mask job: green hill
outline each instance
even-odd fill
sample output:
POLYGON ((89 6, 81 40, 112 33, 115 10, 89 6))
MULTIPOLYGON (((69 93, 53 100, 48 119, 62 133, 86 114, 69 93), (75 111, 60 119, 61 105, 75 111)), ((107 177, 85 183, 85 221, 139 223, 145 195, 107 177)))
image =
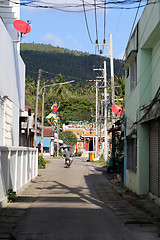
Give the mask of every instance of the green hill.
MULTIPOLYGON (((104 57, 76 51, 71 51, 67 49, 52 46, 52 45, 39 44, 29 43, 22 43, 21 46, 21 55, 26 65, 27 76, 32 77, 35 81, 37 78, 39 68, 43 69, 43 70, 54 74, 47 74, 43 73, 43 77, 49 79, 54 78, 58 73, 62 74, 65 79, 73 79, 77 81, 85 81, 89 79, 95 79, 95 74, 93 70, 93 65, 98 69, 100 65, 103 66, 104 57)), ((122 67, 123 61, 114 59, 114 71, 116 76, 121 77, 123 73, 122 67)), ((107 75, 110 79, 110 66, 109 59, 106 59, 107 63, 107 75)))
MULTIPOLYGON (((51 110, 52 102, 56 100, 60 106, 58 111, 64 122, 70 121, 74 121, 91 120, 91 107, 95 114, 95 88, 93 88, 93 83, 86 82, 86 80, 96 78, 95 74, 96 74, 93 70, 93 65, 97 68, 103 65, 104 58, 96 55, 89 55, 91 54, 75 51, 71 51, 67 49, 56 47, 50 45, 29 43, 30 44, 25 43, 21 45, 21 55, 26 65, 26 75, 25 104, 31 106, 33 112, 35 111, 36 89, 36 85, 38 73, 39 68, 43 70, 41 78, 41 84, 40 88, 42 88, 44 82, 48 84, 67 81, 73 79, 76 81, 72 86, 71 84, 48 87, 45 92, 45 105, 44 109, 45 117, 49 114, 51 110)), ((123 74, 122 66, 123 62, 119 60, 114 60, 114 68, 115 74, 119 79, 123 74)), ((106 58, 107 64, 107 75, 109 80, 110 72, 110 60, 106 58)), ((40 95, 39 102, 39 110, 38 114, 41 119, 41 113, 42 99, 40 95)), ((99 97, 103 93, 103 89, 99 89, 99 97)), ((49 124, 46 121, 45 124, 49 124)), ((120 88, 117 89, 120 91, 120 88)))

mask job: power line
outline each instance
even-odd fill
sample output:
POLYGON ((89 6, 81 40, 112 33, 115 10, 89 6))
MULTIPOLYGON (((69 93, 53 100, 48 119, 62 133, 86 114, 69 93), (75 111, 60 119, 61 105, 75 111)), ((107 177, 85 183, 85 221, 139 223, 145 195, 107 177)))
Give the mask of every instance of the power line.
POLYGON ((98 45, 98 32, 97 19, 96 6, 96 0, 94 0, 95 14, 95 19, 96 33, 96 42, 98 45))
MULTIPOLYGON (((128 43, 130 41, 132 34, 133 29, 135 25, 135 24, 138 14, 142 0, 140 0, 136 14, 134 19, 132 27, 130 33, 128 43)), ((124 61, 125 55, 125 54, 124 52, 123 59, 124 61)))
POLYGON ((88 24, 86 13, 84 0, 82 0, 84 13, 86 25, 87 30, 89 38, 92 44, 94 44, 94 42, 92 40, 89 29, 88 24))
POLYGON ((160 98, 160 87, 159 87, 155 95, 155 96, 150 104, 148 109, 144 115, 137 121, 133 124, 131 128, 143 120, 151 110, 154 104, 158 101, 160 101, 159 96, 160 98))
MULTIPOLYGON (((153 55, 152 55, 150 60, 147 65, 142 74, 137 82, 137 83, 136 87, 140 82, 140 81, 143 76, 145 72, 148 68, 148 67, 150 64, 155 55, 158 50, 160 46, 160 44, 159 44, 156 49, 153 55)), ((145 27, 144 25, 144 30, 141 37, 139 41, 139 45, 141 41, 147 26, 152 15, 153 10, 153 6, 152 9, 152 10, 148 19, 148 22, 147 20, 145 27)), ((127 103, 127 102, 131 96, 131 94, 126 100, 125 102, 127 103)))
POLYGON ((106 5, 106 0, 105 0, 104 5, 104 38, 103 42, 105 45, 106 40, 105 42, 105 38, 106 32, 105 34, 106 26, 106 7, 107 3, 106 5))
MULTIPOLYGON (((21 0, 21 2, 20 3, 16 2, 13 0, 6 0, 9 1, 12 3, 28 7, 41 8, 48 9, 52 9, 60 11, 69 12, 82 13, 84 10, 77 10, 77 9, 82 8, 84 8, 84 4, 87 8, 85 11, 85 12, 94 10, 95 4, 87 2, 82 4, 63 4, 65 3, 56 4, 49 2, 37 1, 25 0, 21 0)), ((135 9, 140 7, 135 5, 141 1, 137 0, 131 0, 115 1, 111 1, 105 2, 105 0, 104 0, 97 3, 96 2, 96 7, 100 9, 105 9, 107 3, 107 9, 125 9, 129 10, 130 9, 135 9)), ((157 1, 151 2, 150 2, 146 0, 141 0, 142 3, 142 1, 145 3, 141 4, 140 8, 144 7, 144 6, 157 3, 157 1)))
POLYGON ((135 26, 135 24, 138 14, 142 0, 140 0, 137 11, 135 17, 131 30, 130 34, 129 39, 130 40, 134 26, 135 26))
MULTIPOLYGON (((149 84, 155 71, 160 60, 160 55, 156 63, 151 75, 147 83, 145 88, 144 89, 144 90, 141 95, 139 100, 136 106, 138 107, 141 100, 146 91, 149 84)), ((142 77, 144 73, 148 67, 151 61, 150 61, 147 66, 140 78, 138 82, 139 84, 141 77, 142 79, 142 77)), ((125 102, 125 103, 128 102, 129 99, 131 95, 130 95, 126 101, 125 102)), ((159 45, 157 49, 160 47, 160 45, 159 45)), ((133 126, 131 128, 135 125, 133 123, 133 126)), ((152 61, 153 56, 151 59, 152 61)), ((156 50, 155 53, 157 52, 156 50)))

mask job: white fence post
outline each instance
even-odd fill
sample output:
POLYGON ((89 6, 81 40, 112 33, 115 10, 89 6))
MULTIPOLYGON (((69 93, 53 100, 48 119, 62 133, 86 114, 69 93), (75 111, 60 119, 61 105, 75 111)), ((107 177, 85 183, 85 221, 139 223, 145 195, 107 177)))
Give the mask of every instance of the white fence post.
POLYGON ((17 167, 18 155, 18 151, 16 151, 15 157, 15 161, 14 174, 14 178, 13 191, 17 191, 17 167))
POLYGON ((11 156, 11 152, 9 149, 8 154, 8 168, 7 181, 8 181, 7 183, 7 187, 9 190, 10 186, 10 166, 11 156))
POLYGON ((25 164, 24 169, 24 184, 26 184, 28 179, 27 176, 27 167, 28 155, 28 151, 28 150, 24 152, 26 152, 25 157, 24 166, 25 164))
POLYGON ((38 176, 38 149, 36 149, 35 156, 35 160, 36 168, 35 175, 38 176))
POLYGON ((0 147, 0 207, 4 203, 6 203, 6 199, 7 191, 9 188, 13 188, 13 191, 20 191, 26 183, 28 183, 31 179, 36 177, 38 174, 38 153, 37 149, 22 147, 0 147))
POLYGON ((22 149, 21 153, 20 166, 21 169, 20 174, 20 187, 22 187, 23 183, 24 174, 23 173, 23 169, 24 159, 23 161, 24 153, 23 155, 24 151, 22 149))

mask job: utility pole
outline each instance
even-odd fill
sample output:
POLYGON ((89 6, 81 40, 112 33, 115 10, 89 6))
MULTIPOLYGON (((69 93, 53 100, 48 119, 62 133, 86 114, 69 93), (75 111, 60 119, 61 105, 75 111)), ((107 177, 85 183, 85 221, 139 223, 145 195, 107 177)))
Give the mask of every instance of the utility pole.
MULTIPOLYGON (((44 86, 42 88, 42 124, 41 139, 41 154, 43 154, 43 149, 42 151, 43 147, 43 138, 44 122, 44 102, 45 88, 48 87, 58 85, 63 85, 74 82, 74 80, 73 80, 66 82, 62 83, 58 83, 46 85, 45 84, 44 82, 44 86)), ((39 85, 38 85, 40 81, 40 79, 41 73, 38 78, 39 82, 37 84, 37 90, 38 88, 37 92, 39 93, 39 85)), ((36 103, 37 108, 38 110, 38 105, 37 101, 38 102, 36 99, 36 103)), ((57 152, 57 156, 59 156, 58 150, 57 152)), ((57 147, 59 143, 58 144, 58 139, 57 142, 57 147)), ((58 131, 57 129, 57 133, 58 135, 58 131)), ((41 71, 41 69, 38 70, 41 71)), ((38 111, 37 109, 36 113, 38 111)), ((37 95, 38 97, 38 94, 37 95)), ((35 137, 34 138, 35 140, 35 137)))
MULTIPOLYGON (((111 91, 112 101, 112 105, 116 104, 115 103, 115 93, 114 78, 114 71, 113 58, 113 54, 112 39, 112 35, 110 32, 109 36, 110 40, 109 48, 110 56, 110 62, 111 78, 111 91)), ((115 120, 115 113, 112 112, 112 125, 114 124, 115 120)))
POLYGON ((57 111, 57 157, 59 157, 59 115, 57 111))
POLYGON ((34 148, 36 148, 37 133, 37 123, 38 109, 38 104, 39 90, 40 83, 41 73, 41 71, 43 70, 39 69, 38 74, 37 87, 36 102, 35 117, 35 125, 34 140, 34 148))
POLYGON ((98 133, 98 83, 96 80, 96 137, 95 141, 96 140, 95 142, 96 146, 95 151, 96 155, 95 153, 95 157, 98 157, 98 136, 99 138, 98 133))
MULTIPOLYGON (((96 44, 97 46, 108 47, 109 49, 109 55, 108 53, 106 54, 102 53, 102 50, 100 53, 101 55, 106 56, 110 55, 110 62, 111 80, 111 86, 112 102, 112 106, 115 102, 115 95, 114 78, 114 73, 113 56, 112 38, 112 34, 111 33, 109 34, 110 42, 109 44, 103 43, 105 44, 96 44)), ((105 133, 105 148, 104 153, 105 161, 107 161, 108 154, 107 143, 107 86, 106 65, 106 61, 104 61, 104 89, 105 107, 104 117, 105 133)), ((114 123, 115 115, 112 111, 112 126, 114 123)), ((114 150, 112 145, 112 147, 112 155, 113 157, 113 152, 114 150)))
POLYGON ((95 149, 95 145, 94 132, 94 122, 92 120, 93 132, 93 153, 95 149))
POLYGON ((95 149, 95 145, 94 132, 94 127, 93 114, 93 109, 91 107, 91 111, 92 123, 92 127, 93 141, 93 153, 95 149))
POLYGON ((105 161, 107 161, 108 155, 108 141, 107 126, 107 81, 106 66, 106 61, 104 61, 104 70, 103 74, 104 78, 104 107, 105 105, 104 112, 104 122, 105 138, 105 144, 104 153, 104 157, 105 161))
MULTIPOLYGON (((99 138, 98 123, 98 116, 99 118, 98 113, 98 91, 99 85, 98 87, 98 82, 102 82, 104 81, 104 77, 102 76, 98 76, 97 75, 96 80, 87 80, 87 82, 96 82, 96 110, 95 123, 96 127, 95 125, 95 131, 96 129, 95 134, 95 157, 97 158, 99 154, 98 153, 98 142, 99 138)), ((92 69, 95 71, 99 71, 103 72, 105 70, 102 68, 94 69, 96 68, 92 69)))
POLYGON ((43 145, 44 131, 44 102, 45 88, 45 82, 42 89, 42 123, 41 138, 41 154, 43 157, 43 145))

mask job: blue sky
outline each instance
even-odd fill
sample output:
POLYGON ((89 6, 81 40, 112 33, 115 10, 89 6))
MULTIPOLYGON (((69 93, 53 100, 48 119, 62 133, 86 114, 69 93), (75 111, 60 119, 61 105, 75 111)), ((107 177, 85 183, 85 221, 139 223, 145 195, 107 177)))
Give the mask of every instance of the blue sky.
MULTIPOLYGON (((21 20, 28 21, 26 20, 31 20, 31 32, 25 35, 22 42, 29 42, 49 44, 61 47, 79 51, 91 53, 95 54, 95 46, 90 42, 87 31, 84 17, 84 13, 67 13, 55 10, 49 9, 43 9, 21 6, 21 20)), ((106 25, 106 39, 109 44, 109 33, 112 33, 113 37, 113 54, 114 58, 120 58, 123 56, 128 40, 133 23, 136 13, 137 9, 127 10, 119 10, 121 9, 113 10, 107 10, 106 25)), ((104 33, 103 10, 99 10, 97 14, 98 28, 99 43, 102 43, 103 39, 104 33)), ((93 40, 95 43, 96 35, 95 24, 94 11, 90 11, 92 12, 87 12, 87 16, 90 33, 93 40)), ((142 8, 139 12, 138 20, 142 12, 142 8)), ((58 1, 60 4, 61 0, 58 1)), ((68 1, 72 2, 72 0, 68 1)))

